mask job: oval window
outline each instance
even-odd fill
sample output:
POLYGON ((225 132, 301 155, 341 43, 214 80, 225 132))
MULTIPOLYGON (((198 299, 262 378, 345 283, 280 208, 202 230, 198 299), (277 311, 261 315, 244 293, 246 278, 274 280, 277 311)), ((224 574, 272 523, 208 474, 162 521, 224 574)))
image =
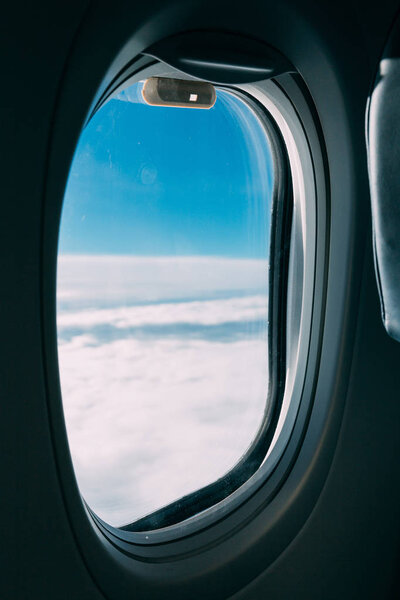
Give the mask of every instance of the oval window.
POLYGON ((127 525, 219 480, 235 467, 255 441, 269 409, 268 340, 269 257, 275 168, 269 138, 261 116, 245 98, 228 89, 217 89, 215 105, 206 109, 147 105, 142 96, 143 82, 138 82, 112 98, 98 110, 82 132, 74 157, 65 194, 60 231, 57 294, 57 319, 60 375, 65 419, 72 458, 79 487, 85 501, 99 517, 114 527, 127 525))

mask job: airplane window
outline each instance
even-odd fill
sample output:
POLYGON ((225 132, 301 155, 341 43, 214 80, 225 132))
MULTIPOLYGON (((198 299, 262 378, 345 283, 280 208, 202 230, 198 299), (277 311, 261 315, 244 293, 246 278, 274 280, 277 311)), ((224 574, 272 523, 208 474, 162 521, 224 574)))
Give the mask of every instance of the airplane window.
POLYGON ((143 82, 138 82, 112 97, 97 112, 83 130, 74 157, 65 194, 60 232, 57 284, 57 319, 60 377, 65 420, 78 486, 88 506, 103 520, 116 528, 131 523, 221 478, 232 469, 251 446, 261 428, 269 408, 268 335, 269 260, 275 169, 270 140, 262 119, 248 100, 229 89, 217 88, 215 105, 209 108, 146 105, 142 94, 143 82))

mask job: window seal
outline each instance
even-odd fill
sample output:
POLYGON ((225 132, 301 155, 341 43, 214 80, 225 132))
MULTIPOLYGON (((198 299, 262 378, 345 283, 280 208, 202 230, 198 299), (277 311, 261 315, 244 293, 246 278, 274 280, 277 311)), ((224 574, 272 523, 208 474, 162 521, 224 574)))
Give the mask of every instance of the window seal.
MULTIPOLYGON (((280 426, 261 466, 253 476, 228 497, 208 510, 197 512, 191 517, 177 524, 154 530, 140 531, 128 531, 110 526, 93 513, 81 496, 81 504, 92 522, 111 543, 123 551, 138 558, 143 551, 146 555, 155 544, 160 549, 166 545, 184 543, 184 538, 197 534, 199 544, 210 525, 215 526, 218 532, 226 520, 230 522, 238 510, 248 511, 254 500, 267 491, 274 497, 280 487, 275 481, 287 463, 291 465, 294 459, 292 432, 298 431, 297 414, 308 410, 310 398, 303 399, 304 379, 307 373, 308 349, 310 344, 314 281, 315 247, 316 242, 314 196, 315 189, 314 174, 307 133, 295 105, 281 88, 281 79, 284 86, 292 82, 292 75, 287 75, 254 84, 235 86, 241 97, 248 95, 254 104, 258 104, 263 114, 269 113, 283 144, 289 163, 288 173, 294 175, 292 193, 298 204, 311 210, 310 223, 301 225, 301 236, 306 231, 311 243, 297 240, 295 249, 290 251, 291 257, 304 246, 309 247, 306 265, 307 276, 303 283, 308 282, 306 295, 311 303, 305 312, 309 315, 303 320, 304 295, 301 291, 302 301, 295 309, 302 323, 300 351, 289 357, 290 362, 289 369, 296 373, 295 381, 286 386, 284 401, 286 408, 282 408, 284 432, 280 426), (303 182, 302 170, 306 169, 307 177, 303 182), (295 398, 292 402, 293 391, 295 398)), ((178 76, 175 70, 161 63, 155 65, 150 63, 134 75, 124 79, 124 83, 111 90, 104 102, 130 84, 150 76, 178 76)), ((293 78, 295 98, 303 103, 303 97, 293 78)), ((299 214, 295 219, 299 227, 299 214)), ((183 78, 192 79, 183 73, 183 78)))

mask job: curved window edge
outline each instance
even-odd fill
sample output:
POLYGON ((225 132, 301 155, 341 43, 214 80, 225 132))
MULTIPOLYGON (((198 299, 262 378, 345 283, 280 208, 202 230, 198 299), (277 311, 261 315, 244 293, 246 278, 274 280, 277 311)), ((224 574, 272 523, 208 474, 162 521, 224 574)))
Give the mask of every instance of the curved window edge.
MULTIPOLYGON (((275 302, 271 303, 281 322, 280 335, 273 342, 279 355, 273 367, 277 372, 274 388, 276 396, 269 413, 250 448, 235 467, 219 480, 164 507, 122 528, 113 527, 103 521, 83 502, 94 521, 104 533, 112 539, 136 545, 162 543, 188 536, 223 518, 253 494, 272 474, 289 441, 299 407, 306 367, 311 324, 315 258, 315 188, 312 162, 305 132, 295 108, 275 79, 257 83, 224 87, 246 99, 263 119, 268 129, 270 144, 274 139, 281 155, 276 164, 282 165, 287 160, 285 178, 280 174, 274 181, 285 184, 285 190, 275 191, 274 200, 280 197, 281 204, 287 206, 288 198, 282 199, 289 189, 290 208, 281 219, 280 236, 280 268, 275 267, 275 302), (214 491, 228 480, 231 488, 219 498, 214 491), (234 481, 234 476, 250 457, 248 464, 234 481), (195 512, 187 509, 196 500, 195 512), (197 496, 202 496, 200 509, 197 496), (287 344, 286 331, 291 339, 287 344), (289 305, 282 299, 289 299, 289 305)), ((152 76, 183 76, 175 70, 150 60, 145 68, 140 61, 141 67, 128 76, 120 75, 117 82, 97 105, 96 111, 112 96, 136 81, 152 76)), ((276 335, 277 328, 271 328, 271 335, 276 335)))

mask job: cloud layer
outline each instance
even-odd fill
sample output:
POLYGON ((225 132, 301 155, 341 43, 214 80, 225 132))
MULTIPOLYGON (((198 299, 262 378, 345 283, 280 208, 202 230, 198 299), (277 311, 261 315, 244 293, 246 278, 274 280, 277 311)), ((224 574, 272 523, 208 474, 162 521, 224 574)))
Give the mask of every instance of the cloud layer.
POLYGON ((265 277, 265 265, 262 261, 188 257, 177 259, 110 257, 63 257, 59 266, 59 359, 65 417, 76 474, 81 491, 87 502, 100 517, 116 526, 130 522, 218 478, 233 466, 250 444, 262 420, 268 385, 267 360, 267 326, 266 293, 262 294, 265 277), (110 288, 104 295, 105 284, 110 288))

